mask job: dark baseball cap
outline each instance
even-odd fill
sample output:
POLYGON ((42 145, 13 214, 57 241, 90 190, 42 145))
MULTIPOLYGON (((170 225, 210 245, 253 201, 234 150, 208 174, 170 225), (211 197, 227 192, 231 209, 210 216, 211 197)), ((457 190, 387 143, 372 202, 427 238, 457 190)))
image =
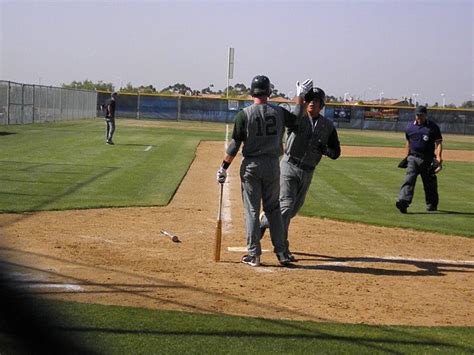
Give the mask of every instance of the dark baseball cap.
POLYGON ((415 114, 418 115, 422 114, 427 115, 427 108, 425 106, 421 105, 417 107, 415 111, 415 114))

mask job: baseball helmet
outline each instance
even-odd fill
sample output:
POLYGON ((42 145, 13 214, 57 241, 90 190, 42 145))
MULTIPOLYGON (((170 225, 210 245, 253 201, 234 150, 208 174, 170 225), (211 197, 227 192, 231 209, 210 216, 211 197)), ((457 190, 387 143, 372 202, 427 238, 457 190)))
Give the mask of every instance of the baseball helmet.
POLYGON ((252 97, 265 96, 270 96, 271 92, 271 86, 269 78, 263 75, 256 75, 252 80, 250 89, 250 93, 252 97))
POLYGON ((314 99, 318 99, 320 103, 320 107, 323 108, 325 104, 326 97, 325 93, 322 89, 315 87, 313 87, 313 88, 309 90, 307 94, 305 95, 304 99, 306 103, 313 101, 314 99))

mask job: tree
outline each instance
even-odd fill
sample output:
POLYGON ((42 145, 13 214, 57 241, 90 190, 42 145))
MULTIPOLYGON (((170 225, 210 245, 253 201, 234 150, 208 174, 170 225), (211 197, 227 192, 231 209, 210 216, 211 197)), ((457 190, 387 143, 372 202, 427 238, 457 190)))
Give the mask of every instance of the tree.
POLYGON ((114 91, 114 87, 112 83, 104 83, 103 81, 99 81, 95 83, 90 80, 87 79, 83 81, 74 81, 69 84, 62 83, 62 87, 64 88, 77 89, 89 90, 108 91, 114 91))
POLYGON ((463 102, 461 106, 459 107, 464 108, 474 108, 474 101, 472 100, 468 100, 470 101, 463 102))
POLYGON ((188 93, 192 93, 193 91, 191 88, 184 84, 177 83, 173 85, 171 85, 161 90, 160 93, 177 94, 185 95, 188 91, 188 93))
POLYGON ((214 86, 215 85, 211 84, 207 87, 202 89, 201 92, 202 94, 207 95, 216 94, 213 90, 214 86))
POLYGON ((136 87, 132 87, 134 86, 130 83, 132 82, 128 82, 126 86, 123 89, 121 86, 120 91, 120 92, 125 93, 136 93, 140 90, 136 87))
POLYGON ((337 98, 335 96, 331 95, 327 95, 326 97, 326 101, 329 102, 337 102, 337 98))
POLYGON ((142 93, 156 93, 156 89, 150 84, 151 85, 145 86, 141 85, 138 89, 139 92, 142 93))
POLYGON ((446 105, 446 108, 456 108, 456 105, 453 103, 448 104, 450 105, 446 105))

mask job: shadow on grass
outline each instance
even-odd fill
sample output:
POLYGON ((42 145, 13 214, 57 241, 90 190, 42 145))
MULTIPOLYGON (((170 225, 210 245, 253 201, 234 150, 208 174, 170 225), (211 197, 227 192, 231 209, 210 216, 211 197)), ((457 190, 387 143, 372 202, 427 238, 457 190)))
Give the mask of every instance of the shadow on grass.
POLYGON ((8 132, 0 131, 0 136, 4 136, 18 134, 15 132, 8 132))

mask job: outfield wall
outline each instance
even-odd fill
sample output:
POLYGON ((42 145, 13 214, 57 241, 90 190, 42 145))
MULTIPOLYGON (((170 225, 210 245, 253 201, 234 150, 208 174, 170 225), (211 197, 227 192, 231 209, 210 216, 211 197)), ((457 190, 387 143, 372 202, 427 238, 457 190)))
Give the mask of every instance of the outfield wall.
MULTIPOLYGON (((155 94, 119 94, 117 101, 117 117, 141 119, 186 120, 231 123, 238 110, 252 104, 251 100, 208 98, 197 96, 171 96, 155 94)), ((414 120, 414 107, 406 106, 346 105, 342 104, 328 103, 323 112, 325 116, 333 121, 336 127, 352 129, 369 130, 404 131, 409 121, 414 120)), ((456 109, 428 108, 428 117, 439 124, 443 133, 448 133, 470 135, 474 135, 474 109, 456 109)), ((97 110, 98 117, 102 114, 99 110, 100 104, 110 97, 110 93, 104 92, 97 92, 97 110)), ((272 101, 273 104, 281 104, 289 106, 285 101, 272 101)))
POLYGON ((24 124, 62 120, 69 120, 85 118, 91 118, 96 116, 96 109, 97 95, 95 91, 91 91, 74 89, 67 89, 56 87, 24 84, 0 80, 0 124, 24 124))

